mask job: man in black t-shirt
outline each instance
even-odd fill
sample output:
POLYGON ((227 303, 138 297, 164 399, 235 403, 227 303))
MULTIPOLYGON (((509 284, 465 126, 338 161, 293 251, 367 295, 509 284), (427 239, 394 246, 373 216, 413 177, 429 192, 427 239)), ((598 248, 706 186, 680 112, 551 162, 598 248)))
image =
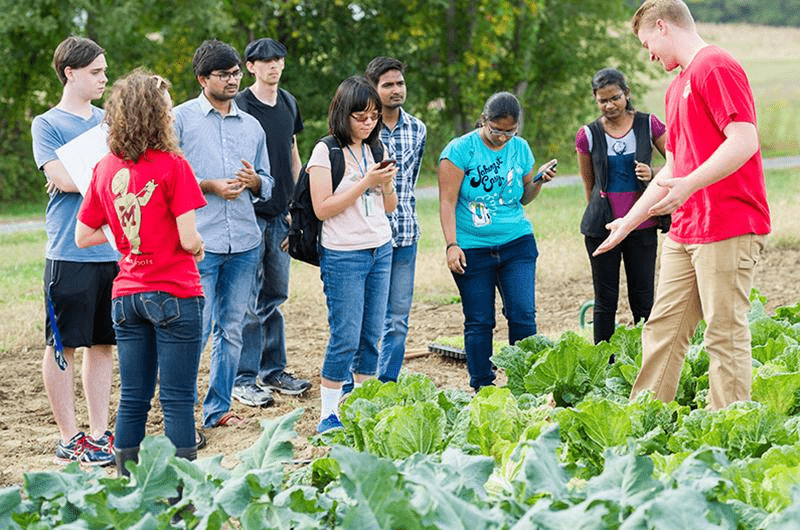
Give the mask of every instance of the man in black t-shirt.
POLYGON ((245 50, 246 69, 255 77, 255 82, 236 96, 235 100, 239 108, 255 117, 261 124, 266 134, 271 170, 275 183, 270 200, 253 204, 263 233, 261 262, 254 287, 253 306, 249 311, 243 334, 243 348, 232 397, 249 406, 267 406, 273 403, 272 390, 291 395, 299 395, 311 387, 309 381, 295 378, 287 372, 284 319, 279 307, 288 297, 290 258, 288 254, 288 207, 301 166, 295 135, 303 130, 303 124, 295 98, 288 92, 278 86, 285 63, 286 47, 273 39, 263 38, 250 43, 245 50))

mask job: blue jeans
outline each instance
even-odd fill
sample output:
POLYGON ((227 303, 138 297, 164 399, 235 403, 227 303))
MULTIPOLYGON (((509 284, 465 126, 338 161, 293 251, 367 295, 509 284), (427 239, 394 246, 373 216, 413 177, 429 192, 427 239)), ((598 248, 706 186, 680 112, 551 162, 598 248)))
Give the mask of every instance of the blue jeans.
POLYGON ((530 234, 499 246, 470 249, 464 249, 467 264, 464 275, 452 273, 461 296, 464 316, 464 341, 471 387, 475 389, 492 384, 495 376, 491 361, 493 330, 495 326, 495 287, 499 291, 503 304, 503 313, 508 322, 508 338, 510 345, 537 332, 535 317, 535 272, 538 253, 534 237, 530 234))
POLYGON ((287 237, 289 227, 284 214, 266 219, 256 216, 263 235, 259 251, 260 258, 250 306, 249 305, 243 330, 243 347, 235 381, 236 385, 255 383, 257 374, 263 380, 283 372, 287 363, 286 357, 284 317, 279 307, 288 299, 289 285, 290 260, 289 253, 280 249, 281 242, 287 237))
POLYGON ((145 435, 145 427, 157 379, 160 385, 159 400, 163 409, 165 434, 176 448, 194 448, 195 442, 194 406, 198 369, 202 348, 200 331, 204 301, 203 297, 177 298, 165 292, 146 292, 114 298, 112 302, 112 315, 117 341, 120 377, 120 399, 116 422, 115 445, 124 449, 138 447, 145 435))
POLYGON ((381 339, 388 297, 392 255, 391 242, 377 248, 364 250, 340 251, 322 248, 320 268, 327 305, 330 335, 322 370, 322 377, 335 382, 349 381, 352 373, 364 375, 375 375, 378 356, 378 345, 381 339))
POLYGON ((207 252, 203 261, 197 264, 206 298, 206 303, 203 314, 203 346, 213 330, 213 340, 210 365, 209 388, 203 403, 204 427, 212 427, 230 409, 232 389, 242 349, 242 329, 253 288, 256 275, 259 253, 258 247, 248 251, 237 253, 222 254, 207 252))
POLYGON ((378 361, 378 379, 384 382, 397 380, 404 358, 409 314, 412 304, 417 247, 415 243, 409 246, 393 248, 391 271, 390 287, 381 349, 378 361))

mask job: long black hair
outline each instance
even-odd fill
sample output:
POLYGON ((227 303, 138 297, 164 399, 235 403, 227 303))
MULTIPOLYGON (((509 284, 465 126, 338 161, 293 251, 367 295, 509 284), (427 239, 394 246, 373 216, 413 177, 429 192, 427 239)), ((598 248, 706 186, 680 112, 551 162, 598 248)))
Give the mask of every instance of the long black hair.
POLYGON ((630 90, 625 77, 619 70, 612 68, 604 68, 595 73, 591 81, 592 90, 595 95, 597 90, 612 85, 617 85, 626 97, 626 110, 634 110, 630 96, 630 90))
MULTIPOLYGON (((372 105, 379 114, 382 108, 380 98, 376 90, 364 76, 353 76, 340 83, 329 107, 328 119, 329 133, 335 137, 343 147, 352 143, 349 119, 352 113, 364 111, 372 105)), ((370 134, 364 142, 371 145, 379 139, 382 122, 380 116, 370 134)))

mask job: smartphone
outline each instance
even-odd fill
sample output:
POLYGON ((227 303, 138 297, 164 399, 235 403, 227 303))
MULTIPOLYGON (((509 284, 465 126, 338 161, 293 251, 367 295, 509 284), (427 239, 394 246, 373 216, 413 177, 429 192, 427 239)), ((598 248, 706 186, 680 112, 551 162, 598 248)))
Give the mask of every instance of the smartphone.
MULTIPOLYGON (((536 174, 533 181, 534 183, 539 181, 542 180, 544 171, 536 174)), ((558 161, 555 161, 554 163, 549 166, 548 167, 545 171, 553 169, 557 169, 556 168, 558 164, 558 161)))
POLYGON ((383 169, 391 165, 396 164, 396 160, 394 159, 383 159, 379 164, 379 169, 383 169))

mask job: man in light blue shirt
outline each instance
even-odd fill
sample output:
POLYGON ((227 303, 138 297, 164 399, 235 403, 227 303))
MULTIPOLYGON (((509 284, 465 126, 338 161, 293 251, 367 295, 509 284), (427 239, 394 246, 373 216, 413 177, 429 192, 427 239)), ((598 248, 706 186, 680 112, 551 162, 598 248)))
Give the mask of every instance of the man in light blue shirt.
POLYGON ((239 110, 233 99, 238 92, 242 73, 240 57, 234 48, 217 40, 210 40, 203 43, 195 52, 192 63, 194 73, 202 89, 201 95, 175 108, 175 127, 185 156, 192 166, 209 205, 197 210, 197 226, 205 244, 205 259, 198 264, 206 302, 203 315, 203 344, 213 330, 213 344, 211 356, 209 389, 203 403, 203 423, 206 428, 242 422, 230 410, 232 388, 242 349, 242 326, 256 276, 261 231, 257 223, 253 203, 269 200, 274 182, 271 176, 265 134, 257 119, 239 110))

